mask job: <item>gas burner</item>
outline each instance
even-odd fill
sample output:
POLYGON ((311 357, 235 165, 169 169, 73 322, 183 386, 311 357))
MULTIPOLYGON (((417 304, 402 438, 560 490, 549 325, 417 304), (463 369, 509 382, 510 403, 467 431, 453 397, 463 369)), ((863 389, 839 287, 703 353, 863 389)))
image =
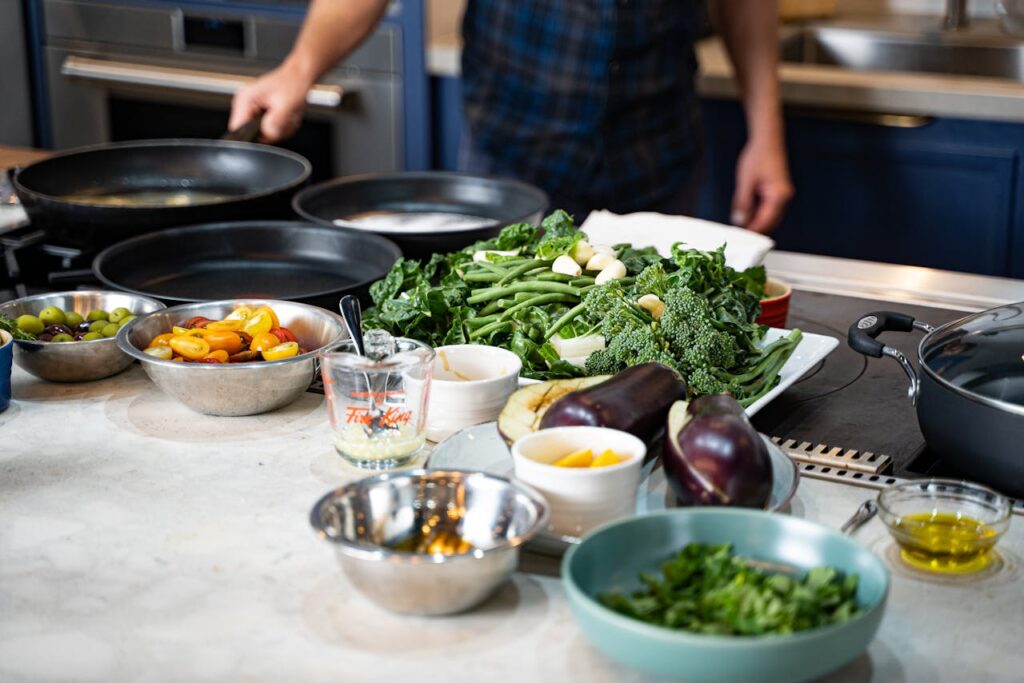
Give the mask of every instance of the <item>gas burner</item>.
POLYGON ((14 230, 0 236, 0 249, 4 270, 0 275, 0 294, 6 299, 89 285, 93 282, 90 267, 95 251, 47 239, 43 231, 28 226, 14 230))

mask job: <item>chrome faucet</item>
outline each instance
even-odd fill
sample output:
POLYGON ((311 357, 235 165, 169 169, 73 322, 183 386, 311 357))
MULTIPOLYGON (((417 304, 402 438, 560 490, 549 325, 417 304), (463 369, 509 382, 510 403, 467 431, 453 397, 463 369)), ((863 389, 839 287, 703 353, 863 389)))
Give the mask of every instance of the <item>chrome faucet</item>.
POLYGON ((953 31, 965 28, 969 25, 969 18, 967 10, 967 0, 947 0, 946 5, 946 12, 943 23, 944 29, 953 31))

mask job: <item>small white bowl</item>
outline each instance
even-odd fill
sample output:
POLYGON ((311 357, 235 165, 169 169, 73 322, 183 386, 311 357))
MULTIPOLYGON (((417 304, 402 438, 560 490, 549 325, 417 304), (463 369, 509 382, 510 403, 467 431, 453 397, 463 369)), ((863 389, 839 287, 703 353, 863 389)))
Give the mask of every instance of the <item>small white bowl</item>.
POLYGON ((602 427, 572 426, 541 430, 518 439, 511 448, 517 479, 537 489, 548 501, 551 511, 548 529, 560 535, 579 536, 604 522, 635 514, 636 500, 646 446, 640 439, 626 432, 602 427), (553 466, 555 461, 569 453, 590 448, 596 457, 608 448, 625 459, 618 464, 597 468, 570 468, 553 466))
POLYGON ((496 420, 509 397, 518 388, 518 377, 522 364, 517 354, 493 346, 466 344, 437 347, 429 393, 427 417, 427 439, 438 442, 463 428, 496 420))

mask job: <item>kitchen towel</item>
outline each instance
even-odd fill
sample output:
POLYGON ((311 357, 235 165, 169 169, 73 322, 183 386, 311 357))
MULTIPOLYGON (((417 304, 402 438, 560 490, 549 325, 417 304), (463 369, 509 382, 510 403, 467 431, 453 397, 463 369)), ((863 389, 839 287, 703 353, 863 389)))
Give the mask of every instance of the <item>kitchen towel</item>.
POLYGON ((662 256, 670 257, 672 244, 682 242, 688 247, 710 252, 725 243, 726 262, 729 266, 741 270, 761 264, 767 254, 774 247, 774 241, 763 235, 739 228, 690 217, 647 212, 620 215, 604 210, 592 211, 582 225, 581 230, 586 233, 591 244, 613 244, 627 242, 639 247, 654 246, 662 256))

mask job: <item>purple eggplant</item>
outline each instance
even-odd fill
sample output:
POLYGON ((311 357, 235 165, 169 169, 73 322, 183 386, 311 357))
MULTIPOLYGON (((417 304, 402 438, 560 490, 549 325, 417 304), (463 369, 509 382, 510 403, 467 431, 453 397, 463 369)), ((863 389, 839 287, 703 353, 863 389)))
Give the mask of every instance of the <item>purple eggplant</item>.
POLYGON ((68 326, 61 324, 53 324, 46 327, 43 332, 51 336, 51 337, 60 334, 66 334, 73 337, 73 331, 68 326))
POLYGON ((548 408, 540 422, 540 429, 579 425, 608 427, 631 433, 646 442, 650 442, 663 426, 668 410, 676 402, 686 397, 687 385, 672 369, 657 363, 648 363, 626 369, 610 379, 593 386, 564 396, 548 408))
POLYGON ((667 480, 680 502, 685 505, 728 505, 744 507, 765 508, 770 498, 772 487, 772 467, 767 447, 737 402, 728 396, 699 397, 689 404, 678 402, 670 409, 667 425, 663 463, 667 480))

